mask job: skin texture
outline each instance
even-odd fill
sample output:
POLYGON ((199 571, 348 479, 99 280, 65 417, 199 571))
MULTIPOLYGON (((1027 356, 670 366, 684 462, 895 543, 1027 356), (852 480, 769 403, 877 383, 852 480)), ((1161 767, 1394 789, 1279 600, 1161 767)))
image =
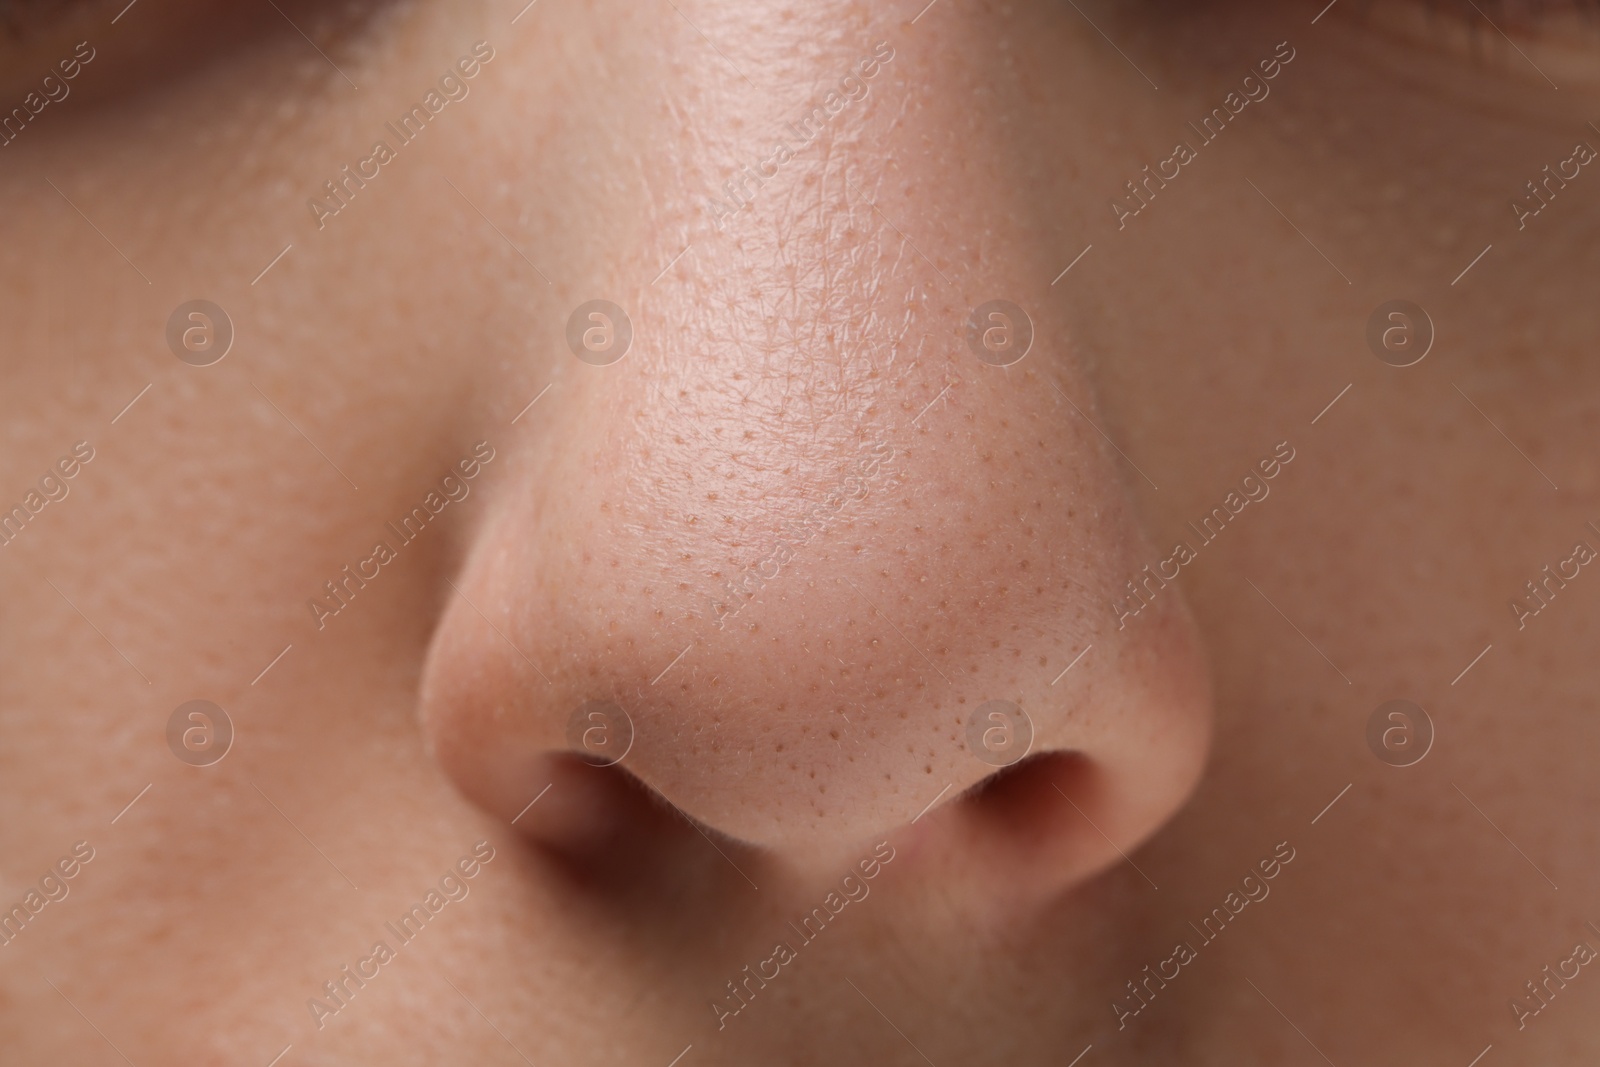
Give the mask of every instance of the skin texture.
POLYGON ((299 1063, 671 1063, 964 1063, 1233 1063, 1346 1063, 1593 1062, 1600 981, 1585 967, 1538 1002, 1524 986, 1586 941, 1597 948, 1594 597, 1587 565, 1521 620, 1508 602, 1600 531, 1592 298, 1599 216, 1587 165, 1522 223, 1511 202, 1594 133, 1593 29, 1561 13, 1498 7, 1517 43, 1428 6, 1243 4, 851 3, 408 3, 235 15, 203 3, 96 4, 10 42, 0 87, 16 102, 83 39, 96 56, 1 154, 0 318, 5 325, 0 507, 19 501, 81 440, 94 455, 0 552, 0 902, 20 901, 81 840, 94 854, 0 951, 0 1043, 18 1063, 299 1063), (449 102, 334 214, 307 206, 481 40, 492 50, 449 102), (201 368, 176 359, 163 333, 175 306, 199 297, 223 306, 236 334, 226 358, 201 368), (1424 305, 1436 334, 1426 359, 1395 368, 1367 347, 1368 317, 1394 298, 1424 305), (995 699, 1029 713, 1032 756, 1001 775, 968 744, 968 721, 995 699), (971 309, 997 299, 1027 310, 1035 339, 1020 362, 993 367, 967 341, 971 309), (220 762, 187 765, 168 743, 174 708, 200 698, 225 708, 236 735, 220 762), (567 320, 588 300, 620 304, 633 328, 625 357, 597 367, 568 348, 567 320), (1425 707, 1435 736, 1419 763, 1367 742, 1374 709, 1396 698, 1425 707), (731 210, 726 188, 834 90, 836 114, 731 210), (1211 144, 1190 128, 1274 54, 1293 56, 1211 144), (592 767, 573 755, 573 717, 591 701, 627 712, 602 722, 621 766, 592 767), (1110 204, 1183 138, 1198 152, 1131 218, 1110 204), (1196 554, 1133 615, 1127 585, 1184 540, 1196 554), (383 540, 396 554, 338 604, 325 589, 383 540), (434 493, 449 501, 410 542, 389 529, 434 493), (441 903, 412 942, 389 929, 432 889, 441 903), (1250 492, 1209 544, 1187 526, 1250 492), (340 1003, 324 991, 347 965, 371 976, 340 1003), (1187 941, 1195 958, 1134 994, 1187 941), (1215 907, 1234 915, 1213 942, 1198 928, 1215 907))

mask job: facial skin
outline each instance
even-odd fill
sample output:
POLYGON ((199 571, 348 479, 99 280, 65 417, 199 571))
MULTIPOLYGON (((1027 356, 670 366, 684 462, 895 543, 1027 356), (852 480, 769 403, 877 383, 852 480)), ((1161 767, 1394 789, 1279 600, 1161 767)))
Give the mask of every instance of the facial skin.
POLYGON ((95 54, 0 154, 0 317, 5 323, 0 505, 28 513, 0 553, 0 905, 41 900, 0 947, 0 1047, 23 1062, 336 1064, 1072 1063, 1345 1063, 1593 1062, 1600 981, 1573 954, 1598 926, 1592 568, 1528 591, 1600 538, 1592 300, 1600 175, 1527 189, 1596 134, 1595 33, 1535 4, 1492 8, 1515 41, 1426 7, 1295 4, 813 3, 416 3, 237 15, 200 2, 92 4, 10 44, 0 88, 19 103, 84 40, 95 54), (1373 309, 1399 298, 1425 307, 1435 337, 1420 363, 1368 348, 1373 309), (195 298, 224 308, 234 339, 219 362, 169 348, 168 317, 195 298), (632 340, 616 362, 568 347, 568 319, 595 299, 624 309, 632 340), (973 309, 999 299, 1026 311, 1034 339, 1020 361, 968 343, 973 309), (1027 712, 1031 756, 1003 774, 985 738, 995 700, 1027 712), (219 761, 202 744, 218 722, 174 712, 194 699, 222 707, 234 737, 219 761), (409 144, 388 130, 432 89, 444 101, 409 144), (1211 142, 1192 127, 1234 92, 1249 99, 1211 142), (1397 698, 1427 709, 1431 745, 1409 720, 1369 719, 1397 698))

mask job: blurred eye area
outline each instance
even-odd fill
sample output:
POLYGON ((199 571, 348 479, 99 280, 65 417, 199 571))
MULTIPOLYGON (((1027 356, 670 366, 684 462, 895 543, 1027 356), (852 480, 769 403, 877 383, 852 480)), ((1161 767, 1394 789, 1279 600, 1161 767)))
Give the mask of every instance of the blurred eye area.
POLYGON ((1497 30, 1509 33, 1544 34, 1554 30, 1565 30, 1575 27, 1600 28, 1600 0, 1408 0, 1402 3, 1377 3, 1359 0, 1358 8, 1364 17, 1374 17, 1399 13, 1439 26, 1455 23, 1471 31, 1495 34, 1497 30))
POLYGON ((1336 0, 1318 27, 1326 30, 1338 22, 1348 29, 1350 45, 1365 52, 1370 46, 1372 60, 1394 65, 1398 71, 1422 70, 1417 62, 1429 53, 1457 61, 1463 80, 1448 92, 1488 93, 1520 83, 1547 88, 1570 85, 1593 91, 1600 87, 1600 0, 1336 0), (1478 76, 1493 75, 1493 81, 1478 76))
POLYGON ((46 77, 58 82, 75 55, 93 54, 92 69, 87 62, 71 88, 75 110, 107 99, 125 103, 161 87, 220 68, 225 74, 236 67, 240 51, 271 49, 282 42, 309 50, 308 38, 329 55, 362 38, 372 14, 391 0, 246 0, 0 0, 0 115, 37 91, 46 77))
POLYGON ((91 19, 103 24, 116 16, 128 0, 78 0, 0 0, 0 46, 9 61, 19 48, 43 43, 59 34, 69 34, 72 30, 89 25, 91 19), (103 13, 105 19, 94 19, 103 13))
POLYGON ((1478 4, 1489 15, 1512 22, 1531 21, 1556 15, 1586 13, 1592 16, 1600 12, 1600 0, 1478 0, 1478 4))
POLYGON ((104 45, 114 37, 127 37, 112 21, 129 3, 125 0, 0 0, 0 114, 9 114, 14 108, 25 107, 31 113, 36 112, 42 97, 58 102, 102 80, 89 75, 92 67, 105 67, 103 59, 97 64, 104 45))
POLYGON ((90 3, 98 3, 102 0, 0 0, 0 28, 10 39, 19 39, 42 26, 46 26, 52 21, 66 17, 90 3))

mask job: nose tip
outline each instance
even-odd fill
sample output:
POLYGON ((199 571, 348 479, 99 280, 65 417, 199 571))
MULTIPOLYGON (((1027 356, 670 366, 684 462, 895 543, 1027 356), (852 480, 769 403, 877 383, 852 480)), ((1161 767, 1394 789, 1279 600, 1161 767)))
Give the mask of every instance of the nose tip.
MULTIPOLYGON (((750 844, 792 850, 869 837, 909 823, 1031 751, 1080 753, 1106 773, 1116 803, 1099 816, 1123 834, 1142 836, 1198 771, 1208 690, 1192 632, 1175 596, 1122 630, 1112 606, 1120 579, 1136 571, 1143 542, 1117 475, 1084 424, 1047 384, 1013 379, 945 377, 879 400, 882 432, 855 426, 824 447, 794 445, 747 453, 726 446, 739 404, 722 397, 698 414, 633 398, 628 421, 616 420, 617 392, 574 390, 551 432, 567 442, 561 463, 498 498, 435 639, 425 673, 423 717, 437 756, 469 795, 509 822, 559 777, 546 772, 553 753, 620 765, 691 818, 750 844), (690 434, 720 420, 726 432, 690 434)), ((518 827, 562 825, 551 805, 518 827)), ((757 419, 765 434, 783 430, 781 420, 757 419)), ((576 813, 561 834, 585 833, 576 813)))

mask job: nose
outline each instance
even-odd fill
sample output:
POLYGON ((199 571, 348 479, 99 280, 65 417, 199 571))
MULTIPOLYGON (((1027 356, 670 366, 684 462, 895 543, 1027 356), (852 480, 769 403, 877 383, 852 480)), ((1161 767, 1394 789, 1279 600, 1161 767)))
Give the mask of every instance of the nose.
MULTIPOLYGON (((1166 584, 1135 617, 1116 607, 1156 554, 1140 525, 1064 307, 1049 287, 1061 250, 1040 234, 1006 164, 1016 148, 966 114, 968 95, 986 75, 943 62, 965 29, 947 22, 913 42, 875 33, 851 4, 858 40, 833 28, 816 44, 808 15, 725 37, 773 52, 805 101, 798 111, 749 102, 725 70, 662 61, 651 83, 674 107, 622 106, 647 158, 601 161, 619 173, 652 170, 651 184, 611 204, 616 253, 595 257, 570 306, 602 294, 627 316, 632 342, 620 361, 597 359, 619 330, 615 309, 585 310, 570 353, 565 322, 548 323, 555 384, 536 421, 513 443, 428 654, 421 717, 435 756, 471 799, 522 830, 567 840, 593 830, 580 801, 564 807, 556 795, 580 777, 570 757, 618 764, 693 820, 751 845, 794 852, 872 838, 914 823, 954 835, 979 795, 1005 795, 1004 812, 1048 829, 1082 818, 1099 833, 1061 831, 1062 870, 1089 871, 1150 833, 1173 812, 1200 772, 1210 722, 1206 665, 1176 584, 1166 584), (977 789, 1012 766, 1003 788, 977 789), (693 252, 651 279, 688 242, 693 252)), ((745 16, 682 4, 704 33, 745 16)), ((689 49, 698 42, 666 24, 653 30, 689 49)))

